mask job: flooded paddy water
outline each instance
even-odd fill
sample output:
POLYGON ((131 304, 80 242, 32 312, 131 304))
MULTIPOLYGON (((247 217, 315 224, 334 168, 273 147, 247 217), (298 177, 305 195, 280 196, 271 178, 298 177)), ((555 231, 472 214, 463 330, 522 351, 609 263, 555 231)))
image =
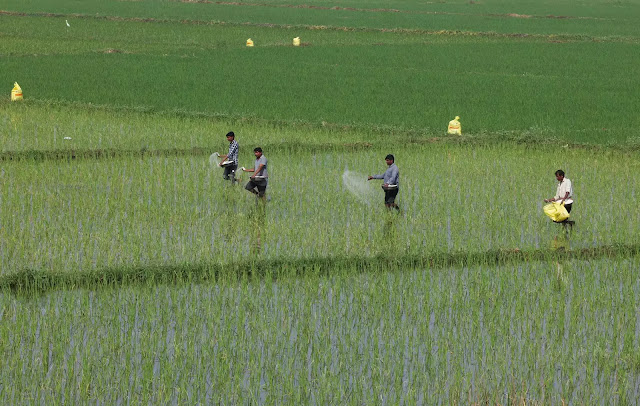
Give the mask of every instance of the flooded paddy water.
POLYGON ((231 263, 256 254, 265 259, 362 255, 373 256, 393 250, 393 255, 435 253, 483 252, 489 250, 529 250, 552 249, 561 237, 564 246, 577 249, 638 242, 640 214, 635 207, 635 192, 639 182, 634 170, 639 164, 635 156, 622 160, 586 150, 567 151, 559 160, 551 149, 514 146, 485 146, 430 145, 404 149, 330 153, 270 154, 269 201, 258 212, 255 199, 241 187, 223 182, 221 171, 211 167, 203 156, 130 158, 68 161, 10 162, 3 167, 2 204, 0 238, 0 275, 28 269, 77 272, 124 265, 141 266, 200 262, 231 263), (556 182, 552 172, 562 167, 574 183, 576 198, 571 218, 576 221, 568 245, 561 226, 554 224, 542 214, 543 199, 555 193, 556 182), (380 187, 382 181, 367 181, 365 176, 385 171, 384 155, 393 151, 400 171, 399 214, 389 217, 384 207, 384 194, 380 187), (389 233, 393 233, 393 244, 389 244, 389 233))
POLYGON ((268 154, 270 177, 267 202, 259 202, 241 187, 223 182, 221 171, 209 165, 207 156, 127 158, 96 160, 12 162, 4 164, 0 240, 2 277, 29 270, 31 279, 54 271, 71 274, 132 269, 137 284, 99 283, 34 295, 0 292, 0 339, 5 368, 0 373, 0 402, 14 405, 37 399, 44 403, 170 403, 337 404, 352 403, 415 404, 532 401, 555 404, 561 401, 620 402, 638 398, 640 379, 637 366, 640 288, 635 276, 639 259, 621 249, 581 261, 580 250, 636 243, 640 218, 634 207, 637 158, 624 161, 585 150, 569 151, 560 159, 548 149, 501 145, 475 147, 443 144, 388 150, 326 153, 268 154), (577 224, 569 235, 542 214, 542 199, 555 192, 554 170, 562 167, 573 180, 577 198, 571 215, 577 224), (157 285, 151 269, 158 266, 190 266, 201 262, 222 266, 214 280, 157 285), (401 176, 398 213, 386 212, 379 181, 366 181, 367 175, 385 172, 384 155, 394 152, 401 176), (310 271, 283 277, 278 270, 302 259, 346 258, 328 272, 310 271), (225 274, 225 266, 248 260, 269 265, 258 275, 225 274), (429 255, 462 257, 476 258, 465 266, 429 265, 429 255), (494 252, 515 260, 498 266, 491 258, 494 252), (367 258, 384 258, 383 266, 359 266, 367 258), (617 219, 604 209, 616 202, 617 219), (417 257, 424 266, 413 266, 417 257))
POLYGON ((640 286, 635 277, 639 259, 568 261, 563 264, 563 277, 559 279, 555 263, 533 262, 510 266, 477 266, 436 269, 396 269, 385 272, 351 274, 348 269, 339 269, 330 277, 305 276, 276 280, 221 280, 214 284, 122 287, 97 291, 77 290, 58 292, 28 299, 0 293, 0 338, 3 343, 0 400, 5 404, 20 404, 36 398, 47 404, 98 400, 108 404, 143 403, 205 404, 249 402, 255 404, 293 403, 344 404, 356 399, 372 403, 446 404, 484 402, 505 404, 515 400, 545 403, 571 402, 620 403, 637 398, 640 376, 636 365, 640 323, 635 310, 640 304, 640 286))

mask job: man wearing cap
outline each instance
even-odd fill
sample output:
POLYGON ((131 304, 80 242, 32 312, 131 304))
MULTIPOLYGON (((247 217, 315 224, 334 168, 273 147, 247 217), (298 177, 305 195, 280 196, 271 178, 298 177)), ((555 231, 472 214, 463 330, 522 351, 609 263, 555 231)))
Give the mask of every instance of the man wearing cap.
POLYGON ((235 135, 233 131, 226 133, 226 137, 230 144, 228 154, 221 157, 219 166, 225 167, 224 168, 223 178, 226 180, 231 180, 233 185, 236 181, 235 176, 235 172, 237 169, 238 159, 239 145, 235 139, 235 135))
POLYGON ((241 168, 245 172, 252 172, 249 182, 246 184, 245 189, 256 195, 264 200, 268 181, 267 162, 267 158, 263 156, 261 147, 256 147, 254 150, 254 154, 256 158, 253 169, 241 168))
MULTIPOLYGON (((548 202, 559 202, 564 204, 564 206, 568 213, 570 213, 572 209, 573 199, 573 195, 572 182, 567 178, 565 178, 565 174, 563 170, 557 170, 555 173, 556 178, 559 183, 558 184, 556 193, 554 197, 543 201, 548 202)), ((572 221, 566 220, 561 223, 572 225, 575 223, 572 221)))
POLYGON ((399 208, 395 201, 399 188, 399 169, 395 164, 393 155, 389 154, 384 158, 388 167, 384 174, 378 175, 368 176, 368 180, 377 179, 383 179, 383 183, 382 188, 385 192, 385 206, 389 209, 394 208, 399 211, 399 208))

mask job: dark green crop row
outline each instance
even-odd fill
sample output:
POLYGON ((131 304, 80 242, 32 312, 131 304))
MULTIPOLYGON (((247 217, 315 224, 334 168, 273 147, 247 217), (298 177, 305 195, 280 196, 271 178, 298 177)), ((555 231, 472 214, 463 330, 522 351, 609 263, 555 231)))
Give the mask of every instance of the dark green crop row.
POLYGON ((268 274, 270 279, 295 276, 321 275, 328 276, 337 272, 357 273, 413 269, 482 266, 494 267, 517 264, 521 262, 583 260, 593 260, 605 258, 628 258, 640 255, 640 245, 617 245, 578 249, 569 251, 562 250, 491 250, 484 252, 431 253, 423 255, 409 255, 361 257, 356 256, 342 257, 321 257, 250 260, 227 264, 211 263, 201 263, 166 265, 125 266, 77 272, 56 272, 28 269, 0 276, 0 291, 8 291, 18 294, 33 294, 56 290, 87 289, 93 290, 130 285, 175 284, 233 279, 238 278, 261 278, 268 274))

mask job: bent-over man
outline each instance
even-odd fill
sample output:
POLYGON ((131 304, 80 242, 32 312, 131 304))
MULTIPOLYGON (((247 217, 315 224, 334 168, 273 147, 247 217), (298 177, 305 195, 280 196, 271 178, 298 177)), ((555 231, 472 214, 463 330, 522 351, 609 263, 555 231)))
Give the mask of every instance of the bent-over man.
MULTIPOLYGON (((572 183, 569 179, 565 177, 565 172, 562 170, 557 170, 555 174, 558 184, 555 196, 552 198, 543 200, 546 202, 557 202, 564 203, 564 206, 568 213, 570 213, 572 209, 573 199, 573 192, 572 183)), ((573 225, 575 222, 567 220, 563 221, 562 223, 573 225)))

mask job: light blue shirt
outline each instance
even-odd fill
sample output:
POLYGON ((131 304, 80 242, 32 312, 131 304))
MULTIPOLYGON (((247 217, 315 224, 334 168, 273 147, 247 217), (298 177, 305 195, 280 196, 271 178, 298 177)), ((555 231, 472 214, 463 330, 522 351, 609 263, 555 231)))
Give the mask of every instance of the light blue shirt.
POLYGON ((393 163, 394 164, 390 165, 383 175, 373 175, 372 178, 377 179, 383 179, 384 183, 390 185, 399 185, 399 170, 397 166, 393 163))

